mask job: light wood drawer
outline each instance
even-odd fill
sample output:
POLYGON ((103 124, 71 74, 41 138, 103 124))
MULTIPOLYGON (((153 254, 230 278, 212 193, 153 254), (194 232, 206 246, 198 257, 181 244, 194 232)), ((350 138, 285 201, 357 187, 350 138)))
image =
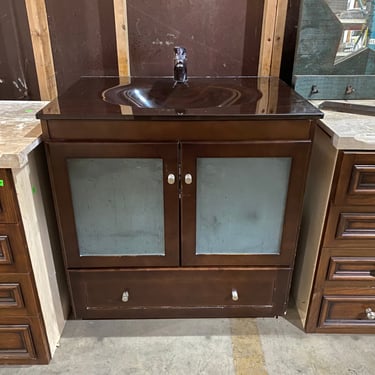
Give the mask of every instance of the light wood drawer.
POLYGON ((337 187, 334 202, 338 205, 364 205, 375 204, 375 152, 344 152, 341 165, 339 163, 340 172, 337 183, 337 187))
POLYGON ((0 314, 3 316, 14 316, 37 315, 39 306, 36 293, 33 287, 34 283, 32 277, 28 274, 0 274, 0 314))
POLYGON ((42 322, 39 317, 5 317, 0 316, 0 365, 23 364, 47 364, 50 359, 50 354, 42 322))
POLYGON ((318 328, 332 328, 337 329, 341 328, 346 329, 349 327, 361 327, 365 330, 362 332, 375 332, 375 319, 371 319, 375 313, 375 296, 368 296, 370 295, 361 296, 325 295, 322 300, 321 313, 318 328))
POLYGON ((11 171, 4 169, 0 169, 0 223, 18 223, 18 217, 17 213, 18 211, 14 189, 13 182, 11 175, 11 171))
POLYGON ((30 270, 30 265, 27 250, 27 246, 23 235, 23 231, 19 224, 0 224, 0 273, 27 272, 30 270))
POLYGON ((198 270, 194 269, 174 270, 170 269, 126 270, 86 270, 70 271, 69 275, 73 293, 73 301, 77 318, 128 318, 157 317, 204 317, 227 316, 271 316, 283 314, 287 297, 290 269, 212 269, 198 270))

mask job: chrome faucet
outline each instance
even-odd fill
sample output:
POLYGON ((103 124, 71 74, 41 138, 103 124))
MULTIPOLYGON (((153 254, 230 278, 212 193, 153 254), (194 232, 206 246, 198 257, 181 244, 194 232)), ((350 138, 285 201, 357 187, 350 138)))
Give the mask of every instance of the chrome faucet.
POLYGON ((175 56, 174 61, 174 78, 175 84, 180 83, 186 83, 188 79, 187 78, 187 67, 186 60, 187 62, 186 52, 186 48, 182 47, 177 47, 177 45, 174 49, 175 56))

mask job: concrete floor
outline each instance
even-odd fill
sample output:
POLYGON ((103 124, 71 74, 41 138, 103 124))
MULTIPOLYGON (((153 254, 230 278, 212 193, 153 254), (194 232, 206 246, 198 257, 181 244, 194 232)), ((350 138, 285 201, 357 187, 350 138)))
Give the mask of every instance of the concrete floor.
POLYGON ((208 375, 260 375, 264 374, 277 375, 309 374, 328 375, 375 375, 375 335, 337 335, 305 334, 298 326, 295 313, 292 309, 286 318, 233 319, 144 320, 82 321, 68 321, 58 348, 49 366, 17 366, 0 367, 0 375, 46 374, 103 375, 117 374, 146 375, 193 375, 197 374, 208 375))

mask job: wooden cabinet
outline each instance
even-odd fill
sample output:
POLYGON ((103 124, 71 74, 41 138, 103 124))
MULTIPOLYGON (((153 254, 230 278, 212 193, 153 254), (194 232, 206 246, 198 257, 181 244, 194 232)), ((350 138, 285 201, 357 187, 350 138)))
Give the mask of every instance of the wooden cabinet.
POLYGON ((298 235, 305 181, 311 143, 311 120, 249 121, 174 121, 62 120, 52 119, 43 121, 47 153, 66 267, 75 317, 88 319, 101 318, 273 316, 285 314, 298 235))
POLYGON ((310 184, 305 203, 305 214, 311 216, 310 223, 306 222, 302 227, 302 240, 300 244, 300 256, 297 261, 294 294, 298 307, 303 318, 306 332, 375 333, 375 327, 375 196, 375 151, 338 151, 328 144, 328 136, 318 129, 316 143, 313 149, 311 170, 309 180, 310 184), (319 147, 325 147, 327 152, 326 165, 322 167, 319 154, 319 147), (326 199, 314 203, 314 194, 323 194, 326 190, 326 199), (322 182, 319 187, 313 180, 322 182), (310 287, 302 287, 303 282, 310 287), (319 191, 313 193, 313 188, 319 191), (311 257, 316 256, 315 261, 311 257))
POLYGON ((15 192, 11 170, 7 169, 0 169, 0 364, 39 364, 48 363, 50 359, 50 352, 36 288, 26 242, 15 192))

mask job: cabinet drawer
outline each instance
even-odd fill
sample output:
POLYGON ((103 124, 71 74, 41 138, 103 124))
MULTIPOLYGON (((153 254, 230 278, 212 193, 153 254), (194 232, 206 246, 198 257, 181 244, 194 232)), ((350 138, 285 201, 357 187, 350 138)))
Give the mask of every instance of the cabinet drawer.
POLYGON ((0 224, 0 273, 9 272, 26 272, 30 269, 29 262, 26 244, 21 227, 17 224, 0 224))
POLYGON ((375 211, 374 207, 351 207, 335 206, 330 208, 329 213, 324 241, 324 247, 341 247, 364 248, 369 247, 373 248, 375 245, 375 211))
POLYGON ((28 274, 0 274, 0 313, 4 316, 13 316, 38 315, 38 303, 36 294, 33 287, 34 283, 32 277, 28 274))
POLYGON ((320 320, 319 321, 319 328, 362 327, 368 329, 375 329, 375 320, 371 318, 375 312, 375 296, 329 296, 327 295, 323 297, 320 320))
POLYGON ((365 152, 359 153, 345 152, 340 167, 340 173, 337 184, 337 188, 335 198, 335 204, 344 205, 360 204, 367 205, 375 205, 375 152, 365 152))
POLYGON ((11 175, 11 171, 4 169, 0 169, 0 223, 14 223, 18 222, 18 217, 17 212, 18 212, 15 194, 14 192, 13 181, 11 175))
POLYGON ((375 254, 373 249, 360 249, 356 248, 340 249, 323 248, 321 254, 319 266, 319 280, 329 282, 335 282, 337 285, 342 285, 341 281, 346 282, 350 285, 359 287, 370 285, 372 281, 375 288, 375 254), (352 284, 355 280, 356 284, 352 284), (336 283, 339 280, 340 284, 336 283))
POLYGON ((348 281, 366 281, 366 280, 375 282, 375 257, 354 257, 332 256, 330 259, 328 267, 327 280, 333 281, 337 280, 348 281))
POLYGON ((42 322, 40 318, 30 318, 26 317, 22 318, 8 318, 0 317, 0 365, 20 364, 47 364, 50 359, 50 355, 42 322))
POLYGON ((244 316, 271 316, 284 314, 290 274, 290 269, 230 269, 220 270, 214 269, 198 270, 194 269, 174 270, 170 269, 154 270, 105 270, 69 271, 73 296, 76 318, 137 318, 158 317, 189 317, 244 316))

